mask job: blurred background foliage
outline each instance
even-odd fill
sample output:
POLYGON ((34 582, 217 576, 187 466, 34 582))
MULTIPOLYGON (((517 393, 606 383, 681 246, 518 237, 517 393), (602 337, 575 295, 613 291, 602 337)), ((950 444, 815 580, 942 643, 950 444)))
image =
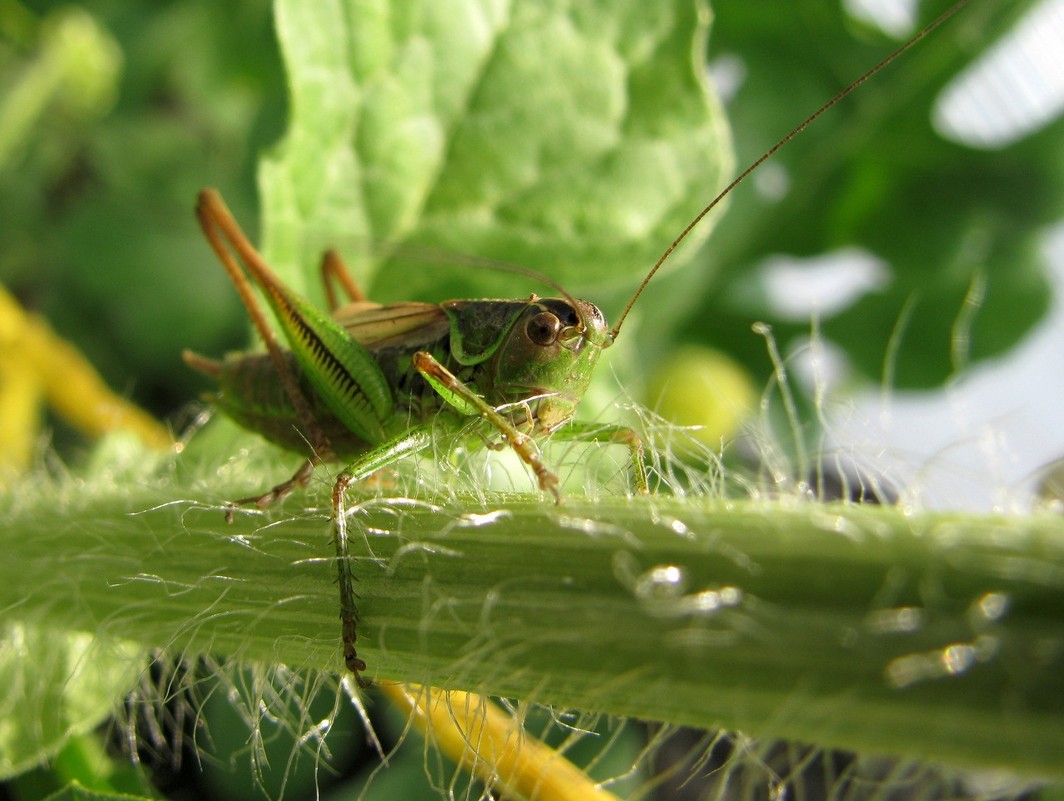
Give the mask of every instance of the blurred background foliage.
MULTIPOLYGON (((1003 353, 1020 341, 1049 307, 1050 291, 1043 248, 1046 229, 1064 214, 1061 144, 1064 127, 1057 108, 1050 124, 992 146, 976 148, 943 138, 933 121, 940 95, 985 55, 1035 4, 1022 2, 974 3, 820 119, 774 158, 768 169, 732 196, 732 207, 705 250, 705 268, 688 270, 678 283, 701 277, 703 287, 678 326, 679 338, 716 343, 746 365, 764 364, 763 344, 744 334, 753 318, 771 323, 785 353, 790 341, 810 335, 810 309, 796 313, 771 300, 765 269, 773 257, 785 256, 813 269, 824 254, 858 253, 873 257, 886 271, 836 309, 826 300, 819 309, 823 335, 842 350, 857 377, 880 380, 892 335, 907 314, 894 364, 896 389, 937 387, 957 373, 956 346, 971 363, 1003 353), (974 314, 968 343, 957 343, 955 329, 975 280, 987 286, 974 314)), ((840 12, 836 2, 802 2, 782 9, 759 4, 718 3, 712 57, 738 58, 741 83, 727 105, 741 165, 753 161, 800 118, 883 56, 883 33, 840 12)), ((1003 68, 1025 77, 1037 92, 1043 82, 1018 46, 1003 68)), ((925 2, 915 5, 922 25, 950 4, 925 2)), ((1000 107, 987 103, 975 116, 1007 115, 1007 96, 1000 107)))
POLYGON ((59 333, 80 346, 111 384, 164 417, 193 396, 193 379, 178 357, 183 345, 214 354, 246 343, 248 325, 226 280, 202 243, 191 212, 196 192, 207 183, 219 186, 249 225, 256 219, 255 168, 258 154, 280 136, 284 122, 286 94, 267 2, 103 2, 85 8, 56 3, 4 3, 0 9, 0 219, 0 279, 26 306, 48 318, 59 333))
MULTIPOLYGON (((191 212, 196 191, 216 185, 255 240, 257 157, 280 139, 286 123, 286 86, 266 0, 151 2, 100 0, 88 5, 0 0, 0 282, 84 351, 113 387, 165 418, 174 414, 205 386, 179 359, 184 347, 214 355, 245 345, 249 327, 235 294, 200 238, 191 212)), ((856 373, 872 379, 881 373, 888 340, 906 304, 916 301, 896 362, 901 386, 937 386, 953 373, 952 330, 976 273, 985 278, 988 292, 972 327, 971 359, 1000 354, 1018 342, 1047 308, 1050 293, 1038 239, 1062 212, 1060 119, 1004 149, 976 150, 944 141, 932 131, 929 108, 943 86, 979 55, 1030 3, 975 3, 954 22, 822 120, 777 158, 767 183, 736 191, 724 222, 690 269, 666 275, 649 290, 643 308, 670 310, 638 325, 640 351, 659 355, 679 343, 715 347, 763 382, 771 372, 762 340, 749 332, 753 320, 769 320, 782 343, 808 334, 809 324, 776 311, 755 277, 767 256, 783 253, 802 258, 849 248, 869 250, 890 264, 893 280, 824 320, 824 333, 844 348, 856 373)), ((765 4, 729 0, 715 4, 709 56, 717 67, 738 68, 741 79, 728 101, 741 165, 749 162, 816 106, 890 50, 890 40, 874 26, 856 21, 828 0, 765 4)), ((615 314, 630 286, 593 299, 615 314)))
MULTIPOLYGON (((5 0, 0 17, 0 282, 85 351, 113 387, 165 418, 205 386, 178 359, 183 347, 214 355, 247 342, 247 323, 233 292, 200 238, 190 211, 196 190, 216 185, 255 239, 257 232, 256 161, 285 131, 286 90, 268 2, 96 2, 90 8, 5 0)), ((651 288, 646 307, 668 304, 669 312, 638 328, 640 350, 655 357, 678 341, 710 346, 728 354, 761 380, 771 373, 762 340, 748 329, 755 319, 772 323, 782 346, 809 333, 809 323, 775 309, 762 282, 764 260, 774 254, 805 258, 855 247, 888 263, 891 280, 823 318, 824 333, 845 350, 857 375, 879 377, 888 341, 908 302, 913 304, 896 362, 898 386, 936 386, 952 374, 952 329, 976 274, 986 280, 988 291, 973 325, 968 355, 975 361, 1013 346, 1047 308, 1049 293, 1038 237, 1061 213, 1060 120, 1001 150, 976 150, 945 141, 932 130, 929 111, 936 94, 1031 4, 977 3, 825 117, 775 159, 761 184, 752 181, 733 194, 726 218, 691 268, 664 276, 651 288)), ((880 30, 847 16, 830 0, 810 0, 780 8, 725 1, 715 5, 710 60, 739 83, 726 93, 741 165, 751 160, 807 113, 889 50, 891 42, 880 30)), ((607 288, 593 298, 613 317, 631 286, 607 288)), ((575 276, 573 292, 596 293, 575 276)))

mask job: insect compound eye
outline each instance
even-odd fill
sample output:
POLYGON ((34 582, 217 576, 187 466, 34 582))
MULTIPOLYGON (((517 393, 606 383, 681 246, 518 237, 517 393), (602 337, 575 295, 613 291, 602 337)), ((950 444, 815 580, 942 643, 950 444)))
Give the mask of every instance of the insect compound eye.
POLYGON ((553 313, 544 311, 536 314, 528 320, 525 330, 528 337, 534 344, 542 346, 552 345, 557 339, 562 326, 560 319, 553 313))

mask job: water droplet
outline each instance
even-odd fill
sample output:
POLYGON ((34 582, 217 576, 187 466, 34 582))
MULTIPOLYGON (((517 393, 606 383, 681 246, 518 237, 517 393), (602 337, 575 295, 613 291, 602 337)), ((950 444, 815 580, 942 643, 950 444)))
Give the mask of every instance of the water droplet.
POLYGON ((981 617, 988 621, 994 622, 999 620, 1007 613, 1009 605, 1009 596, 1003 593, 991 592, 985 594, 977 600, 975 607, 981 617))
POLYGON ((729 606, 738 606, 743 601, 743 593, 741 589, 731 586, 721 587, 720 594, 724 605, 729 606))
POLYGON ((978 663, 988 662, 998 653, 999 645, 997 638, 984 635, 976 638, 972 643, 954 643, 939 649, 921 653, 910 654, 891 660, 884 672, 888 683, 897 688, 904 688, 923 681, 961 675, 966 673, 978 663))
POLYGON ((924 624, 925 616, 924 610, 918 607, 900 607, 888 609, 878 610, 869 614, 865 621, 866 627, 875 633, 889 634, 902 633, 909 633, 920 630, 924 624))
POLYGON ((462 515, 459 519, 459 525, 463 527, 479 527, 493 524, 502 519, 512 517, 512 513, 507 510, 497 510, 484 513, 471 513, 462 515))
POLYGON ((743 597, 742 591, 735 587, 727 586, 713 590, 704 590, 694 594, 685 599, 685 611, 693 613, 712 613, 728 607, 735 607, 741 604, 743 597))
POLYGON ((972 646, 964 644, 953 644, 941 650, 941 663, 946 673, 956 675, 966 672, 975 662, 975 651, 972 646))
POLYGON ((652 568, 640 575, 635 584, 634 592, 637 599, 645 601, 657 601, 676 598, 684 593, 686 582, 685 573, 681 567, 674 565, 661 565, 652 568))

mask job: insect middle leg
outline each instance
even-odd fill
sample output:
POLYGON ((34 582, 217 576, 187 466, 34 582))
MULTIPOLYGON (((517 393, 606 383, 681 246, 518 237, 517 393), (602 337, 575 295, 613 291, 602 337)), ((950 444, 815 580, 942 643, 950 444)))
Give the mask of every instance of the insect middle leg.
POLYGON ((571 421, 554 432, 554 437, 561 440, 623 445, 629 449, 631 466, 634 473, 635 490, 640 494, 648 494, 649 487, 644 447, 641 437, 630 427, 612 424, 601 424, 571 421))
POLYGON ((366 663, 358 657, 356 648, 358 616, 354 586, 356 579, 351 569, 348 530, 348 511, 346 507, 346 490, 353 484, 357 483, 406 456, 421 451, 430 445, 432 440, 428 426, 412 429, 406 434, 363 455, 341 472, 335 483, 332 494, 332 515, 337 562, 340 608, 344 661, 360 687, 367 688, 371 683, 361 675, 366 669, 366 663))
POLYGON ((232 524, 235 506, 255 506, 262 509, 280 501, 297 488, 305 487, 309 482, 315 466, 315 460, 308 457, 289 479, 276 485, 266 492, 259 495, 246 497, 227 503, 225 514, 227 523, 232 524))

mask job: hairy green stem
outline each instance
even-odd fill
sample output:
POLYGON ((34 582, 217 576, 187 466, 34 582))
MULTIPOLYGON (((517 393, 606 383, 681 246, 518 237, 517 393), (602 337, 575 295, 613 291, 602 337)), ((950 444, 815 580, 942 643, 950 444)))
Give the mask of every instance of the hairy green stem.
MULTIPOLYGON (((560 507, 533 497, 496 496, 483 500, 376 499, 352 507, 351 532, 362 619, 358 646, 375 681, 403 680, 531 699, 542 703, 707 727, 721 725, 759 734, 1043 775, 1060 775, 1064 742, 1064 521, 1056 517, 986 517, 780 501, 715 502, 657 497, 586 500, 569 496, 560 507)), ((268 513, 241 513, 227 526, 220 508, 199 503, 192 488, 148 486, 130 490, 9 493, 1 508, 0 604, 7 618, 58 631, 85 631, 173 651, 341 670, 336 572, 326 513, 305 509, 305 494, 268 513)))

